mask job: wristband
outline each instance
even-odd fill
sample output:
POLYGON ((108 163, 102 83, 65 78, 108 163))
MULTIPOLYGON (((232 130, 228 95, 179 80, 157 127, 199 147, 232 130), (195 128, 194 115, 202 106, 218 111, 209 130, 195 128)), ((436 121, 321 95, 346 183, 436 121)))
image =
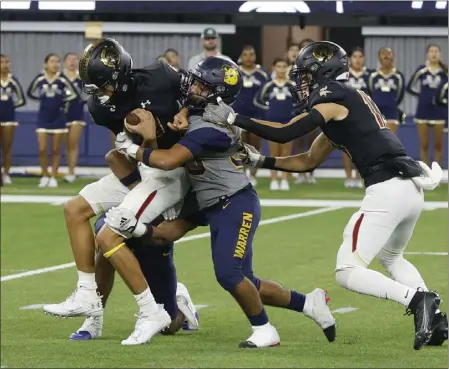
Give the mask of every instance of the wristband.
POLYGON ((276 165, 276 158, 274 157, 265 157, 263 162, 262 164, 262 168, 271 169, 271 170, 275 170, 276 168, 275 163, 276 165))
POLYGON ((142 162, 146 165, 150 167, 151 167, 150 163, 150 159, 151 153, 155 150, 151 148, 145 148, 143 154, 142 162))

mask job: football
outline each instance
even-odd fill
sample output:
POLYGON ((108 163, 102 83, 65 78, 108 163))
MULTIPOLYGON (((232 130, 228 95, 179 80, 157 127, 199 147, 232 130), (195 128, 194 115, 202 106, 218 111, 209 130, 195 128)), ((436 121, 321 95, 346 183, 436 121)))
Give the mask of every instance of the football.
POLYGON ((140 118, 135 114, 131 112, 127 114, 125 120, 126 118, 126 123, 133 126, 136 125, 138 125, 140 122, 140 118))

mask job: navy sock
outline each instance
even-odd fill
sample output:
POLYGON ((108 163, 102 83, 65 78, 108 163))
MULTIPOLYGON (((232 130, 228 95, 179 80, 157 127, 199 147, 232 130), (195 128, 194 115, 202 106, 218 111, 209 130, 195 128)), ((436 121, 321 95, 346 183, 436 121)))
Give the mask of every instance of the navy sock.
POLYGON ((266 324, 269 322, 268 317, 264 308, 263 308, 259 314, 255 316, 248 316, 247 314, 247 317, 249 321, 252 326, 261 326, 266 324))
POLYGON ((306 296, 303 294, 299 293, 295 291, 290 291, 291 293, 291 299, 289 304, 287 307, 288 309, 293 310, 299 312, 303 312, 306 296))

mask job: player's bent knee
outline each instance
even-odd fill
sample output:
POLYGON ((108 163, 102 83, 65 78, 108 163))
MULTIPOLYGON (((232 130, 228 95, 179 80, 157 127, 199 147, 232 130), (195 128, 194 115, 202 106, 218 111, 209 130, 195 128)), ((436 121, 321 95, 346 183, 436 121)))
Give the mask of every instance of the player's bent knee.
POLYGON ((64 214, 67 222, 80 221, 87 220, 94 216, 95 213, 88 202, 81 196, 78 196, 68 201, 64 205, 64 214))
POLYGON ((379 255, 379 260, 381 265, 389 272, 390 272, 392 265, 398 261, 402 259, 404 259, 402 255, 395 253, 397 254, 392 254, 383 250, 382 250, 379 255))
POLYGON ((101 228, 95 239, 97 244, 104 252, 109 250, 110 249, 115 247, 121 243, 123 242, 123 237, 118 234, 112 230, 107 226, 101 228))
POLYGON ((215 270, 215 273, 217 281, 223 289, 229 292, 231 292, 235 290, 237 286, 241 283, 244 278, 244 276, 240 269, 235 269, 233 270, 215 270))
POLYGON ((345 288, 348 288, 348 283, 350 276, 355 269, 360 267, 354 266, 343 266, 345 267, 337 268, 335 272, 335 276, 337 283, 341 286, 345 288))

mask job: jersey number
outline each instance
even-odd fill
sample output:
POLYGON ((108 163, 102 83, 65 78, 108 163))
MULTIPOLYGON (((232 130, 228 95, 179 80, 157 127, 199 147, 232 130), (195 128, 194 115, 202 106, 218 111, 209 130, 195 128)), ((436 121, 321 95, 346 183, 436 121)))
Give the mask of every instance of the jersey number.
POLYGON ((371 97, 364 92, 360 90, 356 90, 361 96, 364 101, 365 104, 367 105, 375 119, 377 123, 381 129, 386 129, 387 127, 387 123, 385 118, 377 106, 373 101, 371 97))

